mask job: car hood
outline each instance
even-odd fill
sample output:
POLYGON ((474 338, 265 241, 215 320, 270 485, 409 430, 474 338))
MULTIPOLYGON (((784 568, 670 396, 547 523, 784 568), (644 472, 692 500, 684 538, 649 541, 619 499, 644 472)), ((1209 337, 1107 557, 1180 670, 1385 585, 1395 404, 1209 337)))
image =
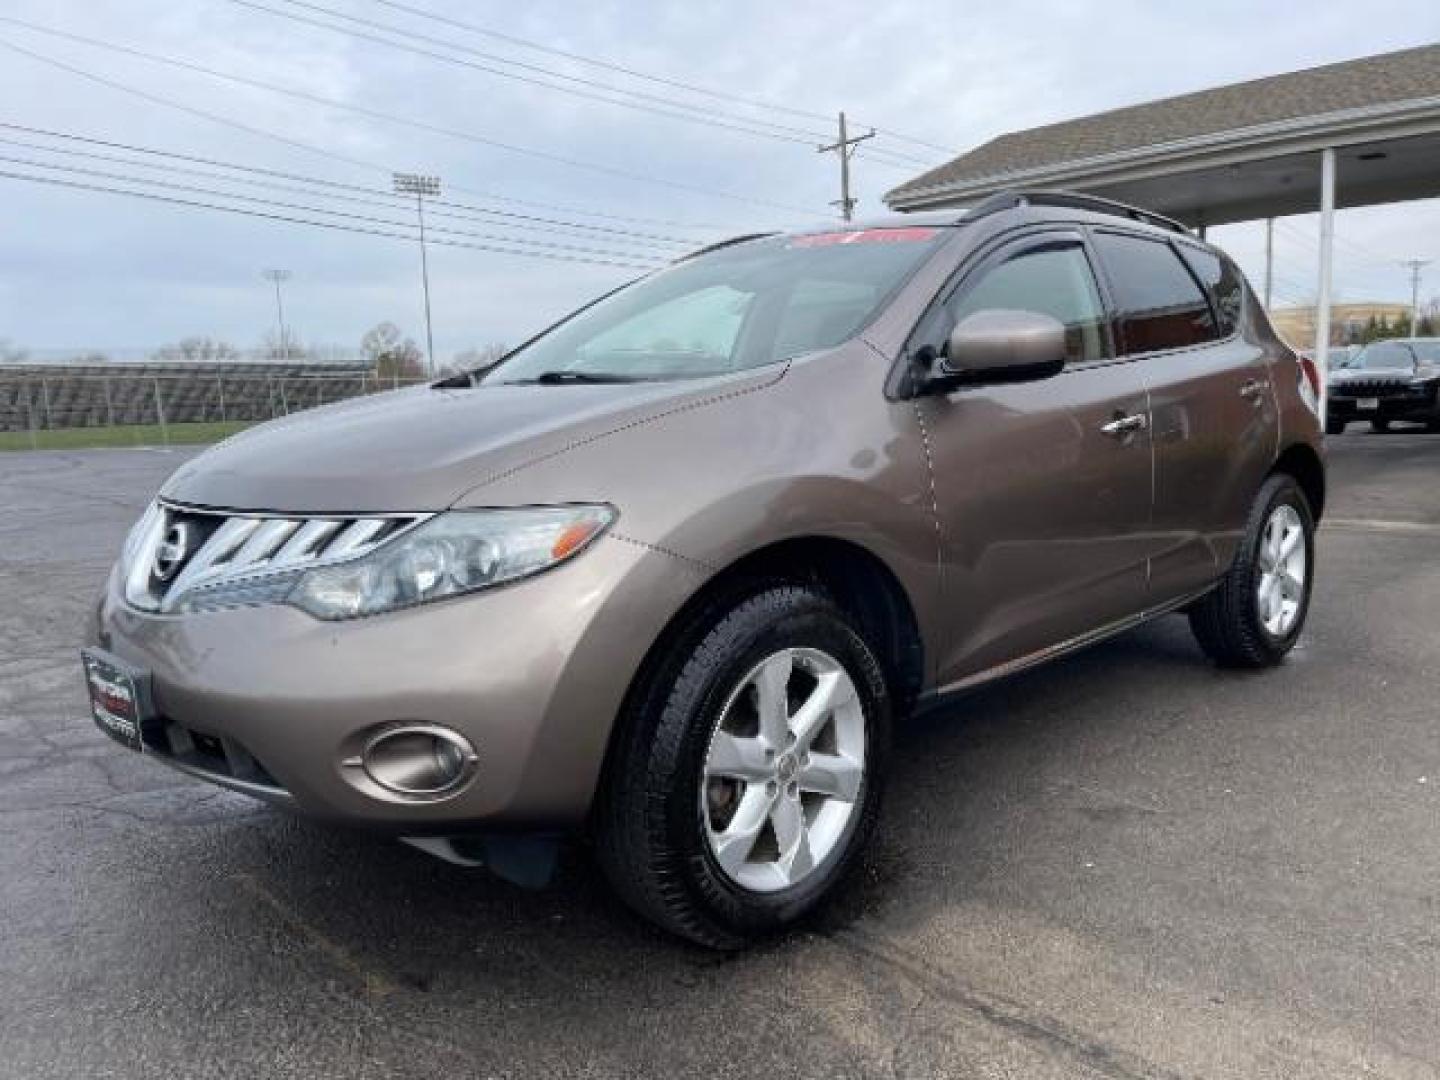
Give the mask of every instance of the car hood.
POLYGON ((182 466, 161 489, 163 498, 192 505, 236 509, 318 513, 432 511, 450 507, 461 495, 493 479, 620 434, 677 409, 695 408, 776 382, 785 373, 783 365, 730 376, 685 381, 594 385, 485 385, 457 390, 425 386, 360 398, 299 413, 243 431, 182 466))

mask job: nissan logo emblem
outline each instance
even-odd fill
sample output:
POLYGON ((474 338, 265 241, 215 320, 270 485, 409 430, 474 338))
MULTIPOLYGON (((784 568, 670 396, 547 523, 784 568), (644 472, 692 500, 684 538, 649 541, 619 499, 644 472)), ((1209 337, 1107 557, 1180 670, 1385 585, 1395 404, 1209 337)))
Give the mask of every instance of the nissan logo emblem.
POLYGON ((163 582, 169 581, 183 564, 188 555, 191 538, 191 528, 181 521, 171 525, 162 541, 157 548, 154 556, 152 572, 156 580, 163 582))

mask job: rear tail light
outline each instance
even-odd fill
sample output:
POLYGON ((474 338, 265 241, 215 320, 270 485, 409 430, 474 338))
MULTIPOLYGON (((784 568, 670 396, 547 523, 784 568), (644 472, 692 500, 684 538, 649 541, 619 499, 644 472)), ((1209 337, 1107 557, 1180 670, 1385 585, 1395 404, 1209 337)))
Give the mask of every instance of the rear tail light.
POLYGON ((1312 408, 1318 408, 1321 390, 1321 382, 1318 369, 1314 362, 1311 358, 1301 355, 1297 355, 1297 360, 1300 371, 1300 388, 1302 396, 1312 408))

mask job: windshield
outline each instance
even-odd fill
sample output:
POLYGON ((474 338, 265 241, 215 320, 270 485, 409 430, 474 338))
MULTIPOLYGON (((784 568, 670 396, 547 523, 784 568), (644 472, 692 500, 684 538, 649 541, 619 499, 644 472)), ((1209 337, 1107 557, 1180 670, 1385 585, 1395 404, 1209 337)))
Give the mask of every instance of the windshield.
POLYGON ((904 280, 939 246, 947 232, 942 228, 909 227, 776 237, 738 244, 678 264, 612 294, 533 341, 482 378, 484 383, 626 381, 691 378, 748 369, 839 344, 854 336, 904 280))
POLYGON ((1415 358, 1409 347, 1396 342, 1380 342, 1366 346, 1356 359, 1354 366, 1365 369, 1412 369, 1415 365, 1415 358))

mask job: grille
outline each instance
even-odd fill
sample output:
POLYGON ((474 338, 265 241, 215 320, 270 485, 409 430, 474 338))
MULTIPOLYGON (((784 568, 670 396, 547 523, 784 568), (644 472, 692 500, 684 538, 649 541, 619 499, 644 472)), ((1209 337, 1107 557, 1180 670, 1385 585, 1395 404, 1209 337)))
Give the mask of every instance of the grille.
POLYGON ((172 612, 184 597, 201 589, 255 578, 257 603, 263 593, 262 579, 287 571, 358 557, 424 520, 427 515, 349 516, 345 515, 283 516, 264 514, 233 514, 156 502, 136 526, 124 555, 125 597, 131 605, 148 611, 172 612))
POLYGON ((1347 380, 1332 387, 1331 394, 1338 397, 1398 397, 1423 396, 1424 389, 1414 387, 1406 380, 1376 378, 1378 379, 1347 380))

